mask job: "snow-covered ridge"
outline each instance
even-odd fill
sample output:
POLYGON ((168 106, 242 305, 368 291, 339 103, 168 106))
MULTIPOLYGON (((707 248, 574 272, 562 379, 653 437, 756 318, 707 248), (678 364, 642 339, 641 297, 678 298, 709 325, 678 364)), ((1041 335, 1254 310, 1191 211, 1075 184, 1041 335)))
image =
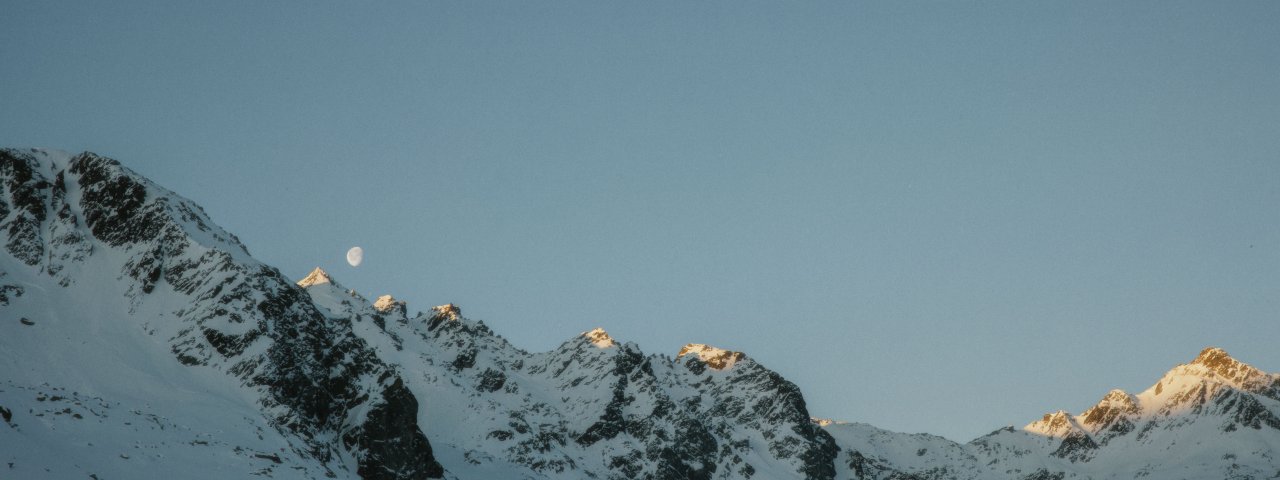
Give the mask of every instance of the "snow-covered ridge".
POLYGON ((403 321, 385 321, 377 307, 338 290, 319 285, 306 288, 317 304, 330 309, 329 318, 348 318, 366 342, 392 363, 417 374, 408 377, 405 384, 429 407, 422 410, 420 422, 445 466, 463 478, 614 478, 622 470, 643 478, 779 478, 834 478, 834 443, 809 421, 797 388, 756 363, 713 375, 705 362, 681 362, 662 355, 644 355, 636 345, 615 340, 601 328, 581 333, 550 352, 530 353, 514 347, 481 323, 464 318, 456 305, 445 305, 403 321))
POLYGON ((1023 430, 1029 432, 1054 437, 1061 437, 1073 432, 1083 431, 1072 415, 1062 409, 1057 411, 1045 414, 1042 418, 1031 423, 1025 426, 1023 430))
POLYGON ((717 374, 702 361, 681 361, 660 355, 644 355, 635 344, 618 342, 600 328, 581 333, 550 352, 530 353, 514 347, 482 323, 463 318, 457 305, 446 305, 402 321, 387 321, 374 305, 323 284, 306 288, 317 304, 330 309, 329 318, 347 318, 366 342, 392 363, 416 374, 406 377, 406 386, 427 405, 419 419, 445 467, 463 478, 614 478, 624 470, 642 478, 834 478, 834 442, 811 422, 797 387, 752 361, 717 374))
POLYGON ((695 355, 711 369, 720 371, 730 369, 739 361, 746 357, 740 352, 732 351, 718 348, 703 344, 693 343, 684 345, 677 355, 678 358, 687 355, 695 355))
POLYGON ((1152 387, 1136 395, 1116 389, 1106 393, 1097 403, 1077 416, 1060 409, 1026 425, 1023 429, 1004 428, 965 444, 934 440, 922 443, 919 436, 894 433, 855 424, 825 424, 841 445, 850 478, 999 479, 1020 480, 1024 479, 1245 478, 1272 478, 1280 469, 1280 378, 1238 361, 1219 348, 1207 348, 1188 364, 1175 366, 1152 387))
POLYGON ((1280 377, 1276 375, 1270 375, 1247 364, 1232 358, 1225 350, 1215 347, 1210 347, 1203 350, 1190 364, 1184 371, 1188 373, 1200 375, 1214 381, 1220 381, 1237 388, 1253 391, 1267 388, 1273 386, 1280 377), (1204 370, 1197 372, 1196 367, 1204 370))

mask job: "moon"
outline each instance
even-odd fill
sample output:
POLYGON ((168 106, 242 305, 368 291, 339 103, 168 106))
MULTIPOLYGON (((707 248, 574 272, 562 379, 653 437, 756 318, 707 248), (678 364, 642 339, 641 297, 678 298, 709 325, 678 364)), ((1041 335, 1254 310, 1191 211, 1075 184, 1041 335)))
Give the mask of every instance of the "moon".
POLYGON ((353 267, 358 267, 362 263, 363 259, 363 250, 360 246, 355 246, 350 249, 346 254, 346 259, 349 264, 353 267))

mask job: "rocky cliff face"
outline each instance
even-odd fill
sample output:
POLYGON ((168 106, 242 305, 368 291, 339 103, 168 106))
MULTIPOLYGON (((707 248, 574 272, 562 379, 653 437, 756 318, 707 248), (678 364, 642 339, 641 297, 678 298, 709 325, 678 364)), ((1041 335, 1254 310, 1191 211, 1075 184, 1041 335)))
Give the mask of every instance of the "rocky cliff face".
POLYGON ((159 336, 176 364, 219 371, 236 379, 272 426, 299 440, 293 453, 315 460, 330 469, 342 469, 347 459, 368 478, 424 478, 441 476, 442 470, 433 458, 429 444, 414 421, 419 401, 405 389, 398 373, 384 363, 346 323, 328 321, 301 290, 277 271, 252 259, 240 241, 211 222, 200 207, 137 176, 116 161, 88 153, 72 156, 42 151, 0 150, 0 217, 3 221, 5 249, 15 262, 0 262, 6 274, 18 267, 35 281, 9 286, 27 294, 26 303, 38 307, 49 288, 65 288, 71 298, 86 300, 104 293, 119 293, 122 310, 101 312, 111 318, 104 327, 131 330, 138 336, 159 336))

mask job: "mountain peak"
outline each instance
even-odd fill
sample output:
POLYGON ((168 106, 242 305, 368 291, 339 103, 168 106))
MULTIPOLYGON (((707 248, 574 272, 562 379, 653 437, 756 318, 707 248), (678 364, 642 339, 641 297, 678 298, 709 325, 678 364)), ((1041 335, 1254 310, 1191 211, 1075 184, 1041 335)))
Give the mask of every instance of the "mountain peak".
POLYGON ((697 344, 691 343, 684 346, 677 355, 677 359, 689 354, 696 354, 709 367, 715 370, 725 370, 731 367, 745 357, 741 352, 731 351, 718 348, 703 344, 697 344))
POLYGON ((1095 433, 1122 420, 1125 416, 1139 413, 1140 409, 1137 399, 1132 395, 1120 389, 1114 389, 1109 392, 1094 406, 1083 412, 1078 419, 1082 424, 1089 427, 1095 433))
POLYGON ((1208 365, 1221 363, 1227 361, 1234 361, 1234 359, 1224 350, 1218 347, 1207 347, 1201 351, 1197 357, 1191 362, 1194 364, 1201 364, 1208 365))
POLYGON ((395 299, 392 295, 382 295, 376 299, 373 306, 377 311, 384 313, 394 310, 398 310, 402 312, 406 312, 406 302, 395 299))
POLYGON ((608 348, 617 344, 608 334, 604 329, 600 328, 594 328, 596 329, 580 334, 584 337, 598 348, 608 348))
POLYGON ((297 283, 300 287, 306 288, 318 284, 330 284, 334 283, 329 275, 321 267, 317 267, 312 271, 306 277, 297 283))
POLYGON ((1230 356, 1225 350, 1215 347, 1208 347, 1201 351, 1199 355, 1190 364, 1194 366, 1199 366, 1209 371, 1211 375, 1219 376, 1236 385, 1243 385, 1260 376, 1265 376, 1265 373, 1249 365, 1239 361, 1230 356))
POLYGON ((1051 437, 1063 437, 1081 429, 1075 424, 1075 420, 1072 415, 1064 410, 1058 410, 1054 412, 1044 414, 1042 418, 1025 426, 1023 430, 1028 432, 1051 437))
POLYGON ((461 316, 461 311, 459 307, 451 303, 432 307, 432 318, 441 318, 451 320, 458 320, 461 316))
POLYGON ((1103 397, 1102 402, 1128 404, 1133 404, 1133 396, 1121 389, 1114 389, 1110 391, 1103 397))

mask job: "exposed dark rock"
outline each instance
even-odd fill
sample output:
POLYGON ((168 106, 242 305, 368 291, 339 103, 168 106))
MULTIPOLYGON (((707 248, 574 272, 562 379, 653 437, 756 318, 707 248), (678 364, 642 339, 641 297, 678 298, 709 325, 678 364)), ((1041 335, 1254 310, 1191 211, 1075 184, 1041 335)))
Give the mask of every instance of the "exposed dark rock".
POLYGON ((1062 480, 1066 477, 1064 472, 1051 472, 1045 469, 1040 469, 1030 474, 1022 477, 1022 480, 1062 480))
POLYGON ((226 357, 233 357, 241 355, 247 347, 260 337, 261 331, 255 329, 241 335, 228 335, 209 328, 204 328, 202 331, 207 341, 222 355, 226 357))
POLYGON ((141 243, 157 237, 163 222, 156 208, 145 208, 146 188, 139 182, 122 173, 119 162, 87 152, 74 157, 68 170, 77 176, 82 192, 81 206, 88 226, 95 237, 112 246, 141 243))
POLYGON ((495 430, 488 433, 487 438, 495 439, 499 441, 505 441, 511 439, 513 435, 511 431, 503 430, 495 430))
POLYGON ((21 286, 15 285, 0 285, 0 306, 8 306, 12 298, 16 298, 21 297, 25 290, 21 286))
POLYGON ((470 368, 474 366, 477 352, 472 348, 461 353, 451 362, 451 366, 456 370, 462 370, 470 368))
POLYGON ((349 447, 365 450, 369 453, 360 459, 358 474, 366 480, 411 480, 429 478, 439 478, 443 476, 443 467, 434 459, 429 443, 417 425, 418 403, 399 378, 395 380, 381 392, 383 402, 375 406, 369 413, 366 422, 343 438, 349 447))
POLYGON ((431 315, 428 320, 428 325, 430 330, 434 330, 440 325, 445 322, 456 320, 461 317, 460 307, 451 303, 434 307, 432 309, 431 315))
POLYGON ((480 380, 476 387, 478 391, 487 392, 493 392, 502 388, 506 381, 506 375, 500 371, 492 369, 486 369, 480 376, 480 380))
POLYGON ((1232 428, 1236 424, 1257 430, 1265 427, 1280 430, 1280 418, 1253 396, 1244 392, 1225 390, 1214 397, 1214 403, 1221 408, 1222 412, 1228 415, 1236 423, 1227 425, 1232 428))
POLYGON ((45 252, 45 244, 40 232, 42 225, 46 218, 46 200, 51 185, 39 171, 39 162, 31 155, 8 149, 0 149, 0 186, 7 195, 0 195, 0 227, 8 236, 6 247, 13 256, 29 266, 38 265, 45 252))
POLYGON ((1065 436, 1058 448, 1054 451, 1053 455, 1062 458, 1070 460, 1074 462, 1088 459, 1092 451, 1098 449, 1098 444, 1088 435, 1082 432, 1074 431, 1065 436))

